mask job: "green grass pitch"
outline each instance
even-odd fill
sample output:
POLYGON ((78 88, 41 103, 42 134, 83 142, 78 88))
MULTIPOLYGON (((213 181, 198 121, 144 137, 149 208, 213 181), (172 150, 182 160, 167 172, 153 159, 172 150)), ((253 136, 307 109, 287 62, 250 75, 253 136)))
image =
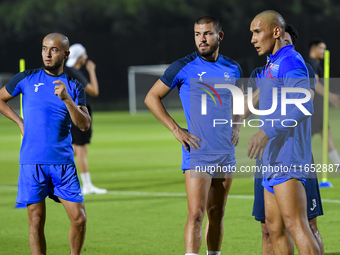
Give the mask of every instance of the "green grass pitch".
MULTIPOLYGON (((170 132, 164 127, 148 112, 132 116, 125 112, 112 113, 110 112, 100 113, 95 112, 93 140, 89 148, 89 163, 93 184, 110 190, 108 195, 87 195, 85 201, 88 219, 86 238, 82 254, 139 254, 184 254, 183 230, 186 221, 187 205, 185 196, 184 177, 180 170, 181 160, 181 147, 170 132)), ((0 254, 29 254, 27 213, 26 209, 14 209, 19 165, 18 161, 20 142, 19 130, 14 123, 0 115, 0 254)), ((242 178, 235 178, 232 185, 224 219, 225 231, 221 254, 261 254, 261 226, 251 217, 253 198, 253 181, 250 173, 242 178)), ((325 245, 325 254, 340 254, 340 178, 339 174, 330 179, 335 188, 321 190, 325 215, 318 218, 319 229, 325 245)), ((45 230, 46 234, 48 254, 69 254, 68 241, 69 221, 62 206, 47 198, 47 218, 45 230)), ((246 153, 248 140, 257 130, 253 128, 241 128, 240 143, 236 149, 237 166, 246 165, 254 165, 256 161, 247 159, 246 153)), ((340 151, 340 122, 338 110, 331 108, 330 115, 332 132, 336 146, 340 151)), ((316 136, 313 140, 313 149, 316 163, 321 163, 321 138, 316 136)), ((185 126, 184 115, 180 112, 170 112, 180 125, 185 126)), ((206 247, 203 241, 200 254, 205 254, 206 247)))

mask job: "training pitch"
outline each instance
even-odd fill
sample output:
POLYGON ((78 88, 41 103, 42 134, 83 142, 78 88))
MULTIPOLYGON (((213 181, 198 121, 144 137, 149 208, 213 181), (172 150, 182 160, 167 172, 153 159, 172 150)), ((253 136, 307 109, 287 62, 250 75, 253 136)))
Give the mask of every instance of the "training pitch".
MULTIPOLYGON (((185 195, 184 176, 181 171, 181 145, 175 139, 171 132, 164 127, 148 112, 142 113, 132 116, 125 112, 109 112, 101 113, 95 112, 93 118, 93 136, 88 158, 92 180, 95 185, 110 190, 106 195, 85 195, 85 205, 88 217, 86 238, 81 255, 104 254, 136 254, 140 255, 163 254, 184 254, 183 232, 187 214, 187 204, 185 195)), ((0 254, 30 254, 28 236, 27 209, 14 209, 19 165, 18 161, 19 157, 20 139, 19 129, 13 122, 0 115, 0 254)), ((224 222, 225 231, 222 247, 222 254, 233 254, 238 255, 261 254, 261 226, 251 215, 253 200, 253 181, 249 172, 234 179, 227 204, 224 222)), ((331 255, 340 254, 340 172, 329 180, 335 188, 321 190, 325 215, 318 218, 318 226, 323 239, 326 254, 331 255)), ((68 241, 69 220, 62 206, 47 198, 47 216, 45 230, 47 242, 47 253, 52 255, 69 254, 68 241)), ((246 157, 248 140, 258 129, 247 127, 240 130, 240 143, 236 148, 237 167, 255 165, 255 160, 250 160, 246 157)), ((340 151, 340 127, 339 110, 330 108, 330 123, 335 144, 340 151)), ((322 163, 322 149, 320 137, 313 137, 313 151, 316 165, 322 163)), ((185 126, 185 120, 182 112, 170 112, 179 125, 185 126)), ((205 254, 206 247, 203 240, 200 254, 205 254)))

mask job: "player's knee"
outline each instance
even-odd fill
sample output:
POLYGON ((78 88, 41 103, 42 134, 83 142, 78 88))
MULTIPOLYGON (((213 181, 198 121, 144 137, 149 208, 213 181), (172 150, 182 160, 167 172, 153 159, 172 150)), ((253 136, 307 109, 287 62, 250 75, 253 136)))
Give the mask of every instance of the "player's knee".
POLYGON ((299 232, 300 231, 304 231, 303 223, 299 221, 295 220, 293 220, 290 218, 285 218, 284 221, 286 230, 293 236, 299 232))
POLYGON ((210 222, 211 221, 218 222, 222 221, 224 216, 225 210, 225 208, 220 206, 213 206, 209 208, 208 207, 207 214, 210 222))
MULTIPOLYGON (((265 225, 266 227, 267 233, 268 231, 268 237, 269 235, 274 238, 279 237, 285 234, 285 230, 282 223, 280 222, 271 221, 266 219, 265 225)), ((262 230, 263 232, 263 229, 262 230)))
POLYGON ((74 224, 78 229, 84 229, 86 228, 86 224, 87 220, 86 216, 81 216, 83 217, 79 217, 76 221, 75 219, 74 224))
POLYGON ((29 217, 29 221, 30 231, 38 231, 39 229, 43 229, 45 221, 45 218, 43 214, 37 213, 35 214, 31 214, 29 217))
POLYGON ((69 220, 71 220, 71 224, 76 227, 79 228, 85 228, 87 220, 86 214, 83 212, 81 213, 75 217, 71 219, 69 220))
POLYGON ((191 223, 196 224, 194 223, 202 224, 204 217, 204 209, 202 208, 194 208, 196 209, 189 210, 188 215, 188 219, 191 223))
POLYGON ((263 239, 266 239, 264 240, 270 239, 270 237, 268 229, 265 222, 261 222, 262 235, 263 239))

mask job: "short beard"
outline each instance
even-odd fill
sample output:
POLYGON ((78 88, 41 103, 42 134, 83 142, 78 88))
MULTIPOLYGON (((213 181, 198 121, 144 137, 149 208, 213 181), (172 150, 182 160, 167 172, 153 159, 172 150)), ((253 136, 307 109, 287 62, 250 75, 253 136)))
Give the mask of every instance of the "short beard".
POLYGON ((63 59, 61 59, 52 66, 46 66, 43 61, 43 66, 45 70, 52 71, 54 71, 58 69, 62 66, 63 62, 63 59))
POLYGON ((211 47, 210 50, 203 52, 200 51, 199 47, 196 46, 196 47, 198 51, 202 57, 208 57, 212 55, 218 48, 218 44, 212 46, 210 44, 209 46, 211 47))

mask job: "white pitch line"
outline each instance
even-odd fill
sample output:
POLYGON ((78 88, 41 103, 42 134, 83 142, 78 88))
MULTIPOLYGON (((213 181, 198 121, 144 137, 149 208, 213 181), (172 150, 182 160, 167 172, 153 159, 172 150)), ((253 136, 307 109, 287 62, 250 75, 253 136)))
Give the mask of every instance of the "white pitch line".
POLYGON ((15 186, 0 186, 1 191, 2 190, 6 190, 17 191, 17 187, 15 186))
POLYGON ((176 193, 158 192, 147 192, 129 191, 108 191, 107 195, 108 194, 115 195, 119 195, 136 196, 148 196, 165 197, 186 197, 186 194, 184 193, 176 193))
MULTIPOLYGON (((137 196, 144 196, 165 197, 186 197, 186 193, 181 193, 161 192, 150 192, 130 191, 116 191, 112 190, 107 192, 107 194, 114 195, 137 196)), ((253 200, 255 196, 249 195, 229 195, 228 198, 245 199, 253 200)), ((0 190, 5 190, 16 191, 18 187, 14 186, 0 186, 0 190)), ((328 199, 322 199, 322 202, 340 204, 340 200, 328 199)))
POLYGON ((322 199, 321 198, 322 202, 333 203, 339 203, 340 205, 340 200, 326 199, 322 199))

